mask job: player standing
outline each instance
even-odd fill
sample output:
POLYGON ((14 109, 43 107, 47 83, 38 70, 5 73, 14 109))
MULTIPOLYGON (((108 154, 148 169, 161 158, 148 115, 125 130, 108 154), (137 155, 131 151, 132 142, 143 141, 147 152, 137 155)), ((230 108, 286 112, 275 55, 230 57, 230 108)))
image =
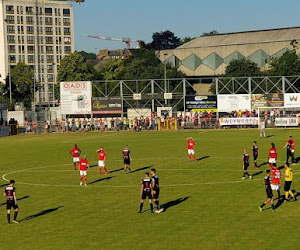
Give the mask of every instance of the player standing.
POLYGON ((245 179, 246 174, 249 178, 249 179, 253 179, 253 177, 248 173, 249 161, 249 154, 248 154, 246 149, 244 149, 244 155, 243 153, 241 162, 243 165, 243 175, 242 179, 245 180, 245 179))
POLYGON ((270 170, 266 170, 266 176, 264 177, 264 181, 266 193, 267 195, 267 199, 263 204, 259 206, 259 210, 262 212, 263 211, 262 208, 267 204, 270 202, 272 207, 273 212, 275 209, 274 204, 274 200, 271 187, 271 172, 270 170))
POLYGON ((107 170, 105 166, 106 155, 107 155, 102 146, 98 151, 97 149, 97 152, 99 156, 98 167, 99 165, 99 175, 101 175, 102 169, 103 168, 105 172, 105 176, 106 175, 108 174, 107 170))
POLYGON ((154 201, 156 205, 156 209, 158 209, 154 212, 158 213, 161 213, 163 210, 160 205, 159 202, 160 187, 159 186, 159 178, 156 174, 156 169, 152 168, 154 169, 151 169, 152 181, 153 197, 153 201, 154 201))
POLYGON ((266 124, 265 126, 265 120, 263 119, 261 119, 260 124, 260 137, 261 139, 263 135, 265 139, 266 137, 266 129, 265 131, 266 127, 265 129, 266 124))
POLYGON ((84 177, 84 179, 85 187, 87 184, 87 168, 89 168, 89 164, 86 156, 85 154, 84 156, 79 162, 80 179, 80 185, 84 184, 82 182, 84 177))
POLYGON ((285 175, 285 183, 284 187, 285 193, 285 203, 288 199, 288 198, 290 194, 295 202, 297 200, 295 196, 291 190, 291 186, 293 178, 293 170, 289 167, 289 163, 286 163, 284 167, 285 167, 285 172, 284 177, 285 175))
POLYGON ((290 137, 287 141, 287 142, 284 147, 285 148, 287 148, 287 158, 286 162, 288 163, 289 157, 292 157, 292 165, 296 165, 295 162, 294 158, 295 148, 295 141, 292 137, 291 135, 290 137))
POLYGON ((280 196, 280 182, 281 172, 277 167, 275 162, 272 167, 271 175, 272 177, 271 185, 271 189, 274 191, 277 191, 278 195, 278 202, 279 202, 281 194, 280 196))
POLYGON ((271 147, 269 151, 269 165, 271 169, 272 167, 272 166, 275 162, 276 164, 277 158, 277 150, 274 143, 271 143, 271 147))
POLYGON ((258 148, 257 143, 255 140, 253 143, 252 149, 254 161, 254 168, 258 168, 257 162, 258 154, 258 148))
POLYGON ((72 157, 73 157, 74 169, 75 171, 76 169, 76 167, 80 160, 79 158, 81 153, 81 151, 78 147, 76 143, 74 146, 74 148, 72 148, 69 152, 72 157))
POLYGON ((153 212, 152 195, 152 181, 149 177, 149 173, 147 172, 145 173, 145 177, 142 181, 141 189, 140 193, 141 197, 141 201, 139 213, 142 213, 142 209, 144 204, 144 200, 148 197, 151 211, 152 214, 153 212))
POLYGON ((128 149, 128 145, 126 145, 124 151, 123 149, 122 155, 124 162, 124 170, 126 175, 127 173, 127 167, 129 170, 130 173, 131 171, 131 166, 130 168, 131 161, 132 159, 130 150, 128 149))
POLYGON ((10 220, 11 208, 15 209, 13 223, 20 223, 17 221, 17 217, 19 210, 19 206, 18 208, 16 193, 16 189, 14 186, 15 182, 14 180, 10 180, 9 186, 5 188, 4 195, 6 198, 7 215, 7 219, 9 224, 11 223, 10 220))
POLYGON ((193 137, 189 137, 188 140, 188 153, 190 163, 191 161, 191 156, 193 156, 193 160, 195 161, 195 153, 194 149, 195 147, 195 143, 192 138, 193 137))

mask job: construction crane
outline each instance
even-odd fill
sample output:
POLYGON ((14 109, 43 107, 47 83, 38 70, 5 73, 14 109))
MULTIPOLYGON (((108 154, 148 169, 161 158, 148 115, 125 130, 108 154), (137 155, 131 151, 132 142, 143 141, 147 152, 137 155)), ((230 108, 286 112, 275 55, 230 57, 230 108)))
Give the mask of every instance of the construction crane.
POLYGON ((82 37, 86 37, 91 38, 103 40, 115 41, 124 42, 127 44, 127 49, 130 49, 131 47, 131 43, 134 42, 139 43, 139 47, 141 47, 141 40, 126 38, 117 38, 101 36, 89 35, 81 35, 82 37))

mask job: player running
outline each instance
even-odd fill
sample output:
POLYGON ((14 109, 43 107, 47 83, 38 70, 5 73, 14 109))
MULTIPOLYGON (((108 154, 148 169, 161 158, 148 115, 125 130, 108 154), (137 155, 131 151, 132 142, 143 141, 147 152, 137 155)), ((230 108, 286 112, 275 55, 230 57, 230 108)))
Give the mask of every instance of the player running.
POLYGON ((271 172, 270 170, 266 170, 266 177, 265 175, 264 180, 265 188, 267 196, 267 200, 259 206, 259 210, 262 212, 263 211, 262 208, 267 204, 270 202, 272 207, 273 212, 275 210, 273 194, 272 195, 271 182, 271 172))
POLYGON ((248 154, 246 149, 244 149, 244 155, 243 153, 241 162, 243 165, 243 175, 242 179, 245 180, 245 179, 246 174, 249 178, 249 179, 253 179, 253 177, 248 173, 249 161, 249 154, 248 154))
POLYGON ((258 168, 257 162, 258 154, 258 148, 257 143, 255 140, 253 143, 252 149, 254 161, 254 168, 258 168))
POLYGON ((271 169, 272 167, 272 166, 275 162, 276 164, 277 158, 277 150, 274 143, 271 143, 271 147, 269 151, 269 165, 271 169))
POLYGON ((144 204, 144 200, 148 197, 151 211, 152 214, 153 212, 152 195, 152 181, 149 177, 149 173, 147 172, 145 173, 145 177, 142 181, 141 189, 140 193, 141 199, 140 209, 138 213, 142 213, 142 209, 144 204))
POLYGON ((74 169, 75 171, 78 163, 79 163, 80 159, 79 159, 81 152, 81 151, 78 147, 76 143, 74 146, 74 148, 72 148, 69 152, 72 157, 73 157, 74 169))
POLYGON ((285 198, 284 202, 286 202, 288 199, 290 194, 295 202, 297 200, 295 196, 291 190, 291 186, 293 178, 293 170, 289 167, 289 163, 286 163, 284 167, 285 167, 285 175, 284 173, 285 179, 285 183, 284 188, 285 194, 285 198))
POLYGON ((295 141, 292 137, 291 135, 290 137, 287 141, 287 142, 284 147, 285 148, 287 148, 287 156, 286 163, 288 163, 290 156, 292 159, 292 165, 296 165, 295 162, 294 156, 295 150, 295 141))
POLYGON ((87 168, 89 168, 89 163, 85 154, 84 156, 79 162, 80 179, 80 185, 83 185, 83 177, 84 179, 84 183, 86 184, 84 184, 86 187, 87 183, 87 168))
POLYGON ((129 169, 129 173, 131 173, 131 169, 130 164, 132 159, 130 150, 128 149, 128 145, 126 145, 124 150, 122 151, 122 155, 124 162, 124 170, 126 175, 127 173, 127 168, 129 169))
POLYGON ((11 223, 10 220, 11 208, 15 209, 13 222, 14 223, 18 224, 17 217, 19 210, 18 203, 17 205, 16 188, 13 186, 15 185, 15 181, 10 179, 9 186, 5 188, 4 195, 6 198, 7 217, 7 219, 9 224, 11 223))
POLYGON ((279 202, 281 194, 280 196, 280 187, 281 185, 280 184, 281 172, 277 167, 275 162, 272 167, 271 176, 272 177, 271 186, 272 191, 277 191, 278 195, 278 202, 279 202))
POLYGON ((260 139, 261 137, 261 140, 263 135, 265 139, 266 137, 266 130, 265 125, 266 127, 265 122, 265 120, 263 119, 261 119, 260 124, 260 139))
POLYGON ((156 174, 156 169, 152 168, 154 169, 151 169, 152 182, 153 196, 153 201, 154 201, 156 205, 156 209, 155 213, 161 213, 163 210, 164 209, 160 206, 159 201, 160 188, 159 187, 159 178, 156 174))
POLYGON ((102 146, 98 151, 97 149, 97 152, 99 156, 98 167, 99 165, 99 175, 101 175, 102 169, 103 168, 105 172, 105 176, 106 175, 108 174, 107 170, 105 166, 106 155, 107 155, 102 146))
POLYGON ((188 140, 188 153, 190 163, 191 161, 191 156, 193 156, 193 160, 195 161, 196 160, 195 157, 195 153, 194 149, 195 147, 195 143, 192 138, 193 137, 190 137, 186 140, 188 140))

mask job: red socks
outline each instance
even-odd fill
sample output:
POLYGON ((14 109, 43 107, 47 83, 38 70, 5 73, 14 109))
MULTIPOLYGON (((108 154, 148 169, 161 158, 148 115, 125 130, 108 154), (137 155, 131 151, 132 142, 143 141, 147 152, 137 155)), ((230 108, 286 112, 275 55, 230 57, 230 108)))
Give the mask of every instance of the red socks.
POLYGON ((189 155, 189 160, 191 160, 191 155, 189 155))
POLYGON ((193 155, 193 159, 195 160, 195 155, 193 155))
POLYGON ((84 180, 85 182, 86 183, 87 183, 87 179, 86 176, 84 180))
POLYGON ((270 163, 269 162, 269 167, 272 168, 272 164, 270 163))
POLYGON ((80 179, 81 183, 83 179, 83 178, 82 176, 80 179))
POLYGON ((108 173, 106 167, 104 167, 105 172, 106 176, 108 173))

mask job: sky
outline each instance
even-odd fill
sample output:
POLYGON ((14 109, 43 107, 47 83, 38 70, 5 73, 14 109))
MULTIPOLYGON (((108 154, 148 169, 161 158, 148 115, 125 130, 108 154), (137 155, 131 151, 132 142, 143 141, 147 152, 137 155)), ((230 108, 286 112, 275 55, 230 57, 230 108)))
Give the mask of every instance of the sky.
MULTIPOLYGON (((75 42, 75 49, 79 51, 83 50, 89 52, 97 53, 101 49, 121 49, 126 47, 126 43, 100 40, 81 37, 82 34, 108 36, 119 38, 125 37, 150 42, 153 33, 167 30, 171 30, 176 36, 181 37, 189 36, 192 37, 200 36, 203 32, 208 32, 212 30, 216 30, 220 33, 245 31, 249 30, 270 29, 296 26, 300 26, 300 20, 299 16, 300 4, 300 0, 86 0, 81 5, 74 4, 75 42)), ((131 47, 136 47, 137 43, 133 43, 131 47)))

